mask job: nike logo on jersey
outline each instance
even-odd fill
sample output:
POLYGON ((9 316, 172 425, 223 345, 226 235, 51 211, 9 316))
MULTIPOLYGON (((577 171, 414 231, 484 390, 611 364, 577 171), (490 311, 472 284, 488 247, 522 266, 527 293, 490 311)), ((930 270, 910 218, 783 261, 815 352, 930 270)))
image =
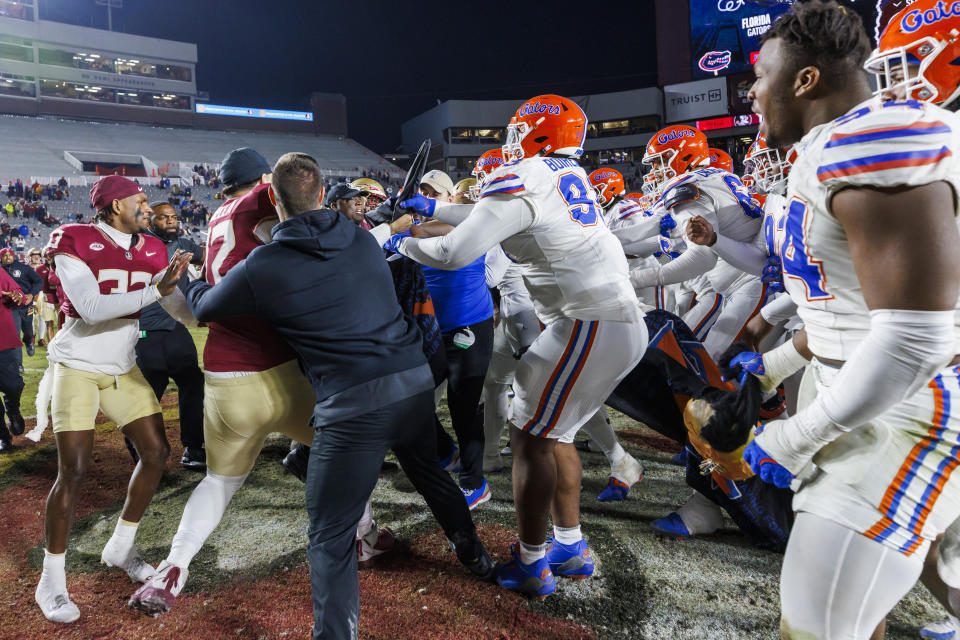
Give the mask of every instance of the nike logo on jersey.
POLYGON ((157 252, 146 252, 146 256, 150 257, 151 256, 156 255, 157 252))

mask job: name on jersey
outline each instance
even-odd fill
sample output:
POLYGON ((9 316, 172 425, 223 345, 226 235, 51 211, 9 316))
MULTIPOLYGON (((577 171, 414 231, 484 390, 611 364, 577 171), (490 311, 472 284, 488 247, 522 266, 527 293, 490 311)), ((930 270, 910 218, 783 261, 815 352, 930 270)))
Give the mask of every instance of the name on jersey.
POLYGON ((89 249, 96 251, 100 251, 104 249, 105 248, 103 244, 99 243, 93 243, 89 245, 89 249))
POLYGON ((680 130, 675 130, 665 133, 661 133, 657 138, 658 142, 662 144, 685 137, 695 137, 695 133, 691 130, 682 129, 680 130))
POLYGON ((542 113, 547 113, 553 115, 560 115, 561 111, 559 105, 549 104, 543 104, 538 101, 532 104, 528 102, 522 106, 518 112, 518 116, 523 116, 542 113))
POLYGON ((579 166, 576 160, 565 158, 544 158, 543 160, 545 165, 554 171, 566 168, 577 167, 579 166))
POLYGON ((924 10, 918 9, 908 11, 904 16, 901 23, 901 30, 906 33, 911 33, 916 31, 925 25, 932 25, 940 21, 953 17, 960 17, 960 1, 950 2, 945 2, 941 0, 932 8, 924 10))

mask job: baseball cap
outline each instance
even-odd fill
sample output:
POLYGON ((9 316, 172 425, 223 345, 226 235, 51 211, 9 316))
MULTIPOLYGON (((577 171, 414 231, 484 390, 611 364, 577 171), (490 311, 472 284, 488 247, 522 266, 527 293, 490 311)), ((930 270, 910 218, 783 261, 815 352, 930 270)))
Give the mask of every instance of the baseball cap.
POLYGON ((450 194, 455 193, 454 185, 452 179, 445 172, 438 170, 431 170, 423 175, 419 184, 427 184, 439 192, 450 194))
POLYGON ((95 210, 99 211, 107 207, 115 200, 122 200, 130 196, 143 192, 142 186, 133 181, 121 176, 112 175, 99 179, 90 190, 90 200, 95 210))
POLYGON ((220 177, 225 186, 241 185, 252 182, 263 175, 272 173, 272 168, 265 158, 257 151, 249 147, 245 147, 232 150, 226 155, 221 163, 220 177))
POLYGON ((329 206, 339 199, 344 199, 348 200, 358 196, 365 196, 369 195, 369 191, 364 191, 357 189, 346 183, 339 183, 330 189, 324 203, 329 206))

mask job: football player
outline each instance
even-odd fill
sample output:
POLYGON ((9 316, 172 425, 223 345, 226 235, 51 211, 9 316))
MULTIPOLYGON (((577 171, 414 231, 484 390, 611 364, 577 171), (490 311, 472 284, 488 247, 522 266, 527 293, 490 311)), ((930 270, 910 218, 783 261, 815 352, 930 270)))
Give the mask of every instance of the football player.
MULTIPOLYGON (((168 555, 157 568, 157 574, 132 595, 127 605, 155 616, 169 610, 186 582, 189 564, 221 520, 228 505, 249 474, 268 434, 279 430, 299 442, 312 442, 314 430, 308 425, 314 406, 314 392, 298 366, 295 353, 268 324, 253 316, 211 322, 203 356, 205 382, 204 425, 207 472, 188 500, 168 555)), ((250 148, 233 149, 222 161, 221 176, 227 201, 210 217, 204 278, 214 285, 232 268, 244 260, 252 250, 270 241, 270 231, 279 220, 268 195, 271 167, 261 154, 250 148)))
MULTIPOLYGON (((864 66, 878 78, 880 98, 884 100, 919 100, 936 104, 956 113, 960 94, 960 68, 954 63, 960 56, 960 17, 946 17, 938 13, 937 3, 930 0, 919 0, 895 15, 881 34, 877 48, 864 66), (927 20, 924 11, 934 11, 928 16, 940 19, 927 20)), ((955 521, 945 532, 942 540, 931 545, 921 579, 949 612, 945 620, 926 625, 919 634, 924 637, 946 640, 960 637, 960 573, 960 521, 955 521)))
MULTIPOLYGON (((720 232, 741 241, 752 241, 760 228, 763 212, 739 178, 724 169, 709 167, 709 150, 705 135, 693 127, 677 125, 660 130, 648 143, 644 163, 651 165, 658 197, 657 209, 661 207, 676 220, 678 229, 685 229, 687 220, 699 215, 713 222, 720 232)), ((763 288, 759 278, 718 260, 718 256, 707 248, 690 243, 681 255, 667 264, 631 271, 631 279, 636 287, 681 283, 705 275, 707 282, 700 285, 690 283, 696 292, 700 318, 695 319, 684 316, 684 320, 697 334, 712 357, 717 358, 738 336, 746 323, 762 306, 763 288), (705 338, 701 328, 712 316, 715 320, 705 338), (707 292, 719 294, 723 299, 708 299, 707 292)))
MULTIPOLYGON (((960 487, 956 469, 960 423, 951 402, 960 392, 957 350, 960 264, 956 195, 960 186, 960 127, 952 112, 912 99, 884 102, 873 98, 863 67, 870 45, 859 16, 848 8, 828 3, 797 3, 766 33, 755 68, 757 78, 749 94, 770 147, 782 147, 799 142, 799 155, 788 180, 786 226, 780 248, 786 289, 797 305, 814 359, 810 367, 815 388, 801 393, 800 411, 788 420, 769 423, 744 450, 744 458, 762 478, 780 486, 794 485, 797 516, 786 550, 781 577, 781 631, 784 637, 867 638, 919 577, 932 541, 960 515, 960 487)), ((910 39, 922 24, 936 25, 945 35, 955 30, 957 19, 938 3, 909 6, 888 25, 910 39)), ((935 49, 920 39, 916 55, 935 49)))
POLYGON ((508 127, 503 166, 489 177, 475 206, 448 204, 420 196, 404 203, 417 213, 458 226, 444 237, 425 239, 393 237, 397 251, 436 268, 457 269, 479 258, 498 243, 512 259, 525 265, 524 279, 538 315, 547 327, 521 358, 514 385, 515 396, 510 411, 514 498, 518 516, 519 542, 512 547, 512 560, 498 567, 497 580, 502 586, 543 598, 556 589, 555 576, 585 577, 593 573, 593 561, 579 524, 580 461, 572 440, 580 426, 596 413, 612 390, 642 357, 648 339, 641 308, 627 276, 627 264, 619 243, 606 227, 586 174, 576 161, 582 154, 587 122, 583 110, 572 100, 556 95, 540 95, 522 103, 508 127), (555 532, 549 543, 545 541, 548 508, 552 511, 555 532))
POLYGON ((124 569, 134 581, 145 582, 156 572, 140 558, 134 543, 138 525, 164 471, 169 450, 158 401, 135 363, 134 347, 139 336, 137 316, 142 308, 172 293, 192 254, 176 254, 168 265, 165 245, 155 238, 138 234, 140 217, 150 213, 146 195, 137 183, 117 175, 100 179, 90 191, 91 204, 97 211, 93 224, 67 224, 51 232, 48 253, 54 261, 65 296, 61 305, 68 319, 49 345, 48 358, 53 365, 52 418, 59 460, 58 476, 46 500, 43 570, 34 597, 47 619, 65 624, 79 619, 80 611, 69 597, 64 569, 66 548, 78 494, 93 454, 94 424, 99 409, 133 442, 141 458, 132 475, 119 520, 101 555, 101 563, 124 569))

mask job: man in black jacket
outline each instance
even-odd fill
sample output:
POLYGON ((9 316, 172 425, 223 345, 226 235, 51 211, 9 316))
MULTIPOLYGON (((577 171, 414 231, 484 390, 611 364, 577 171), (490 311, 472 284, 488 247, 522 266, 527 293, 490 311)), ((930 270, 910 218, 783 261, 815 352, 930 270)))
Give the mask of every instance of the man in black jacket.
POLYGON ((333 210, 320 208, 324 193, 322 177, 315 159, 295 152, 280 158, 272 172, 270 196, 282 221, 272 231, 274 242, 257 248, 214 286, 196 280, 183 288, 191 309, 199 321, 216 321, 226 317, 255 315, 273 326, 298 355, 301 365, 317 396, 312 423, 316 430, 308 465, 306 499, 310 521, 308 549, 315 621, 314 638, 356 638, 359 603, 355 533, 366 500, 374 488, 386 450, 392 448, 405 472, 426 501, 453 544, 460 560, 473 572, 488 578, 493 566, 476 536, 475 528, 457 485, 439 466, 435 450, 429 450, 433 426, 433 377, 424 355, 418 329, 399 307, 390 271, 373 236, 333 210))
MULTIPOLYGON (((203 429, 204 376, 198 365, 198 356, 195 344, 186 326, 172 317, 157 302, 143 309, 140 318, 140 338, 136 344, 137 365, 154 391, 159 401, 171 378, 177 384, 181 443, 185 449, 180 463, 187 469, 201 471, 206 470, 203 429)), ((149 205, 152 212, 146 222, 144 233, 158 238, 165 244, 170 258, 179 250, 193 255, 191 263, 202 266, 204 259, 204 249, 185 236, 179 236, 178 218, 175 208, 166 202, 159 202, 149 205)))
MULTIPOLYGON (((35 352, 34 341, 35 337, 32 318, 33 309, 32 302, 35 296, 42 290, 43 280, 37 272, 27 265, 17 260, 14 251, 8 248, 3 248, 0 252, 0 262, 4 268, 22 290, 26 299, 25 305, 12 310, 15 325, 29 356, 33 356, 35 352)), ((22 374, 22 347, 18 352, 18 364, 20 364, 22 374)))

